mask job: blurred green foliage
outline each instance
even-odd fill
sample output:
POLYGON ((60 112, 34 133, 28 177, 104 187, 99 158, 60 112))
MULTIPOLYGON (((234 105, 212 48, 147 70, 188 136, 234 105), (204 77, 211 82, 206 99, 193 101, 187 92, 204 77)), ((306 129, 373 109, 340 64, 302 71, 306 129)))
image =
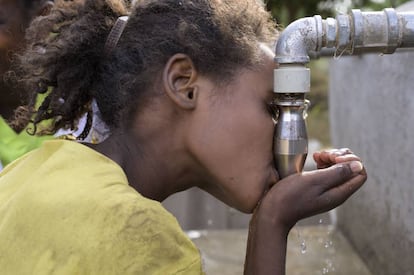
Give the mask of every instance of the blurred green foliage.
POLYGON ((328 89, 329 79, 329 65, 327 59, 312 60, 309 66, 311 71, 311 91, 305 96, 310 100, 311 104, 308 110, 307 126, 309 138, 318 140, 325 147, 329 147, 331 143, 330 134, 329 107, 328 89))
POLYGON ((392 7, 394 8, 410 0, 323 0, 325 1, 317 0, 264 0, 269 11, 271 11, 273 15, 277 20, 278 23, 283 27, 296 19, 317 14, 321 15, 324 18, 329 16, 333 16, 339 12, 345 13, 350 9, 357 8, 363 10, 381 10, 387 7, 392 7))

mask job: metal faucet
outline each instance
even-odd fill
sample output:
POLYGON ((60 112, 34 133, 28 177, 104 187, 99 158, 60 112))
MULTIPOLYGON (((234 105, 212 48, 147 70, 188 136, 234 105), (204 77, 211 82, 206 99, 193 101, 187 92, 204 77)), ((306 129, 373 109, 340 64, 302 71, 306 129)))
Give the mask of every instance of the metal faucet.
POLYGON ((310 56, 326 55, 326 53, 340 55, 354 55, 372 52, 391 54, 398 48, 414 48, 414 12, 397 12, 393 9, 389 8, 379 12, 363 12, 353 9, 349 15, 338 15, 334 18, 322 19, 320 15, 299 19, 287 26, 278 39, 275 52, 275 61, 279 66, 274 72, 274 91, 277 95, 276 103, 278 110, 278 116, 274 138, 274 156, 276 168, 282 178, 302 171, 308 153, 306 124, 304 112, 306 108, 305 94, 310 91, 310 70, 305 65, 310 62, 310 56))
POLYGON ((280 177, 283 178, 289 175, 302 171, 308 152, 308 142, 305 119, 306 115, 306 101, 303 93, 287 94, 279 94, 276 99, 276 103, 278 107, 278 114, 277 123, 275 128, 274 147, 274 151, 275 163, 277 163, 278 172, 280 177))

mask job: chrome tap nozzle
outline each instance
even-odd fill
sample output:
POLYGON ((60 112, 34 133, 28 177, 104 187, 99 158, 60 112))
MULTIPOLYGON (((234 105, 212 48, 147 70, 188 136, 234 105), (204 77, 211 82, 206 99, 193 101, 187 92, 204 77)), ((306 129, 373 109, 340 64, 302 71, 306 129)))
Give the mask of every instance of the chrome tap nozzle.
POLYGON ((295 173, 299 173, 302 171, 308 152, 308 142, 306 124, 305 120, 307 104, 305 98, 305 93, 299 94, 279 94, 276 103, 278 110, 278 115, 274 138, 274 148, 273 146, 275 165, 280 177, 283 178, 295 173))

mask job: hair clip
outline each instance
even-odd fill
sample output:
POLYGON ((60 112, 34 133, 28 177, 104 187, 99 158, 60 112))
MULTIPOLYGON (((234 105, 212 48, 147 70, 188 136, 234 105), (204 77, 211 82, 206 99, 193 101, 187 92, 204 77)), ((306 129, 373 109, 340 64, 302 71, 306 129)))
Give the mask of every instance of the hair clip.
POLYGON ((109 34, 105 43, 105 47, 104 48, 105 54, 109 55, 115 48, 123 32, 128 20, 128 16, 120 16, 116 21, 109 34))

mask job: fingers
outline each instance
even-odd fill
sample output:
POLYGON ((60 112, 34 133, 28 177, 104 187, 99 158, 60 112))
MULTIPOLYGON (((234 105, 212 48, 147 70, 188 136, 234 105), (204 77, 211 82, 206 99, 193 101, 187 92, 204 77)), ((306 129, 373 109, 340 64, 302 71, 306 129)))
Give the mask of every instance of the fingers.
MULTIPOLYGON (((278 213, 279 217, 286 225, 293 225, 299 220, 337 207, 356 191, 360 188, 367 178, 365 170, 359 158, 350 153, 342 159, 345 160, 351 160, 337 163, 327 168, 292 175, 281 180, 270 189, 266 194, 261 203, 261 211, 264 211, 269 217, 278 213), (280 210, 275 212, 276 209, 280 210)), ((321 152, 317 157, 325 158, 328 154, 321 152)))
POLYGON ((321 191, 323 192, 330 189, 335 187, 349 180, 359 174, 364 174, 364 168, 361 162, 357 160, 352 160, 352 161, 340 163, 325 169, 308 172, 302 174, 307 178, 306 180, 310 182, 318 183, 321 187, 321 191))
POLYGON ((330 201, 332 203, 337 206, 343 203, 353 194, 361 187, 367 178, 366 174, 362 174, 354 177, 349 180, 343 184, 337 186, 327 191, 324 195, 326 200, 330 201))
POLYGON ((314 205, 309 208, 314 210, 313 211, 312 215, 328 211, 340 205, 344 202, 363 185, 367 178, 366 172, 361 162, 357 161, 350 161, 352 162, 340 163, 328 168, 314 171, 308 175, 311 182, 317 182, 319 188, 318 195, 314 201, 314 205))
POLYGON ((317 165, 318 170, 319 169, 326 168, 332 165, 337 163, 350 161, 355 160, 361 161, 360 160, 360 158, 353 154, 353 153, 350 149, 346 148, 341 148, 343 149, 332 149, 314 153, 313 157, 317 165))
POLYGON ((316 162, 327 163, 334 163, 336 157, 342 156, 350 154, 354 154, 353 153, 350 149, 346 148, 341 148, 343 149, 332 149, 326 150, 319 152, 314 153, 314 158, 316 162))
POLYGON ((347 154, 349 155, 339 156, 335 158, 335 163, 347 162, 352 161, 361 161, 361 159, 357 156, 353 154, 347 154))

